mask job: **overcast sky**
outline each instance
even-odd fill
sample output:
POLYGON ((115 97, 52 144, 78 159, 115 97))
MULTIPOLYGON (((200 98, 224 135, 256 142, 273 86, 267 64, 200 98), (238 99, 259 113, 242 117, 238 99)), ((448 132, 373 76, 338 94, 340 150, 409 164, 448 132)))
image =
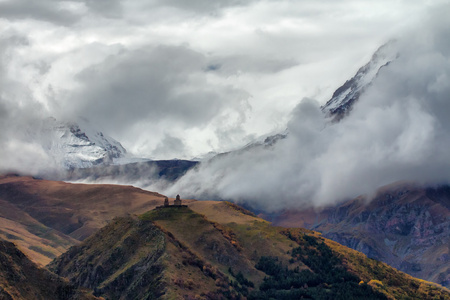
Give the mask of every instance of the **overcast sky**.
POLYGON ((11 155, 28 146, 33 154, 44 155, 22 140, 17 132, 37 119, 52 116, 62 121, 85 117, 124 145, 127 150, 135 155, 156 158, 189 158, 211 151, 226 151, 243 145, 260 135, 285 130, 293 109, 305 97, 315 99, 320 105, 327 101, 335 89, 354 75, 358 68, 366 63, 376 49, 390 39, 398 38, 422 22, 434 8, 449 1, 350 1, 277 0, 271 1, 152 0, 78 0, 68 1, 46 0, 35 1, 15 0, 0 0, 0 112, 2 131, 0 135, 3 154, 11 155))

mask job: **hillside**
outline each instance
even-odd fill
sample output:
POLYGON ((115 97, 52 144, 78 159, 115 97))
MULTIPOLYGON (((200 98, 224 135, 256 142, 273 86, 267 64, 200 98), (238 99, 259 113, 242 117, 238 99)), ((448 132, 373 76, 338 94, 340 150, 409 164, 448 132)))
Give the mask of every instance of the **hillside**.
POLYGON ((290 211, 282 214, 272 221, 278 225, 292 227, 304 227, 320 231, 326 237, 364 253, 372 258, 383 261, 413 276, 438 283, 445 286, 450 286, 450 188, 446 186, 434 188, 421 188, 411 184, 399 183, 381 188, 378 193, 370 203, 363 197, 353 199, 333 207, 327 207, 321 210, 290 211))
POLYGON ((16 243, 21 251, 27 254, 32 260, 41 265, 45 265, 65 251, 71 246, 76 244, 101 228, 110 220, 117 216, 123 216, 129 214, 141 214, 163 203, 164 196, 129 186, 107 185, 74 184, 9 175, 0 177, 0 238, 16 243))
POLYGON ((97 233, 53 261, 49 266, 53 272, 68 278, 74 285, 94 289, 94 295, 112 299, 243 299, 268 299, 272 297, 279 299, 307 298, 344 299, 450 299, 450 292, 432 284, 415 279, 384 264, 367 258, 362 254, 324 238, 313 231, 275 227, 232 203, 207 201, 190 203, 190 207, 171 207, 152 210, 136 218, 130 216, 115 219, 97 233))
POLYGON ((42 300, 76 300, 100 299, 91 295, 86 291, 82 291, 78 290, 66 280, 57 276, 45 269, 40 268, 32 262, 20 251, 16 248, 14 244, 6 241, 0 240, 0 299, 17 300, 27 300, 31 299, 42 300))

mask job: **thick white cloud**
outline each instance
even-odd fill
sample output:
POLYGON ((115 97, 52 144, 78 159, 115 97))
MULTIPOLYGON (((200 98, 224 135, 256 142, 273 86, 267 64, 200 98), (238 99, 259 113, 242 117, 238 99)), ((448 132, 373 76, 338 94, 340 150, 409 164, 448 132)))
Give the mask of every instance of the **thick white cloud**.
POLYGON ((388 66, 381 69, 377 78, 361 97, 350 114, 339 123, 327 123, 316 101, 305 98, 293 111, 288 126, 290 132, 287 138, 280 141, 271 149, 258 148, 217 158, 189 173, 176 184, 165 191, 170 194, 182 193, 192 197, 229 199, 248 203, 267 210, 274 210, 287 207, 320 206, 362 194, 374 192, 380 186, 402 180, 414 181, 420 184, 433 184, 450 183, 450 80, 450 43, 447 38, 450 34, 450 22, 444 13, 450 6, 432 12, 430 16, 411 32, 406 32, 398 42, 400 56, 388 66))

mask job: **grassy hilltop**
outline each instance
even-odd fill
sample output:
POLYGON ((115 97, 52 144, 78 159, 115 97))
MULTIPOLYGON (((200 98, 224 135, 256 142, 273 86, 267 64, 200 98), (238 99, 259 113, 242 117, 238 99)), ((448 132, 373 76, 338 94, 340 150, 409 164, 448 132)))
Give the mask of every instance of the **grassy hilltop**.
POLYGON ((275 227, 230 202, 194 202, 190 207, 174 207, 152 210, 138 217, 116 218, 107 226, 78 246, 74 247, 51 263, 50 269, 60 275, 68 278, 73 284, 95 290, 94 295, 112 299, 207 299, 294 299, 299 297, 318 299, 450 299, 450 293, 441 287, 412 277, 396 270, 383 263, 370 259, 358 252, 321 237, 318 233, 307 230, 275 227))

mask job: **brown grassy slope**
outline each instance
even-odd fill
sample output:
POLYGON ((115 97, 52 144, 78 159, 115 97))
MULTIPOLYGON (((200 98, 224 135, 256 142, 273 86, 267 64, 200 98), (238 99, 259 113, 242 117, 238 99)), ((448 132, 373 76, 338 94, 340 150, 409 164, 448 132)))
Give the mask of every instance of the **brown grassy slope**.
POLYGON ((68 247, 75 245, 78 241, 58 231, 48 227, 33 218, 28 214, 10 202, 0 199, 0 238, 13 242, 33 261, 41 266, 45 265, 57 256, 66 251, 68 247))
POLYGON ((0 216, 0 238, 14 242, 29 258, 40 266, 44 266, 54 258, 65 252, 67 248, 78 243, 78 241, 49 228, 37 222, 25 225, 19 223, 0 216))
POLYGON ((150 192, 129 186, 89 184, 73 184, 54 181, 38 180, 27 177, 0 178, 0 197, 24 211, 43 224, 80 240, 85 238, 103 226, 114 217, 130 213, 140 214, 161 204, 164 197, 158 193, 150 192))
POLYGON ((37 299, 47 300, 94 299, 99 299, 85 292, 81 292, 72 285, 65 280, 46 270, 38 267, 32 262, 20 251, 16 248, 14 244, 6 241, 0 240, 0 299, 22 300, 37 299))
POLYGON ((14 242, 35 262, 44 265, 80 240, 84 239, 105 225, 110 220, 116 216, 122 216, 128 214, 140 214, 162 204, 164 197, 157 193, 149 192, 129 186, 76 184, 34 179, 29 177, 12 176, 0 176, 0 237, 14 242))
MULTIPOLYGON (((265 275, 253 267, 261 256, 275 256, 286 265, 290 259, 290 251, 299 245, 279 232, 284 229, 275 227, 238 207, 224 202, 204 201, 206 202, 185 201, 195 211, 185 208, 172 210, 173 214, 165 210, 144 215, 150 220, 154 221, 164 234, 166 242, 165 255, 178 263, 166 265, 166 281, 179 289, 169 289, 167 294, 195 296, 196 291, 205 290, 215 292, 230 283, 222 280, 226 275, 233 281, 235 277, 228 271, 230 266, 235 276, 239 271, 247 278, 259 284, 265 275), (217 282, 204 279, 201 274, 193 271, 200 270, 202 274, 214 277, 217 282), (206 283, 198 285, 199 280, 206 283)), ((39 238, 50 240, 47 229, 61 230, 71 234, 91 231, 112 219, 115 214, 138 213, 162 204, 164 196, 127 186, 70 184, 20 177, 0 177, 0 198, 3 204, 0 208, 5 227, 12 230, 14 225, 12 218, 22 226, 39 238)), ((133 247, 125 244, 125 239, 115 246, 105 248, 105 243, 100 244, 101 251, 95 254, 101 256, 111 249, 133 247)), ((15 230, 4 233, 10 238, 18 240, 27 236, 25 231, 15 230)), ((120 265, 113 277, 108 276, 109 280, 113 280, 123 273, 120 269, 130 270, 128 263, 120 265)), ((289 267, 309 268, 300 262, 296 262, 289 267)), ((88 273, 95 277, 102 275, 103 269, 88 273)), ((358 266, 362 264, 356 260, 351 265, 358 266)), ((87 256, 84 261, 90 262, 93 257, 87 256)), ((302 230, 302 233, 317 234, 302 230)), ((393 285, 389 281, 383 285, 393 285)), ((47 249, 34 249, 41 252, 47 249)), ((100 284, 97 289, 104 289, 100 284)), ((131 266, 135 265, 131 259, 131 266)))
POLYGON ((136 286, 145 286, 152 292, 154 297, 158 297, 163 293, 164 287, 161 281, 162 262, 161 258, 164 252, 164 235, 149 223, 142 224, 130 217, 120 219, 116 218, 105 227, 78 246, 70 248, 67 252, 58 258, 47 267, 59 275, 67 277, 74 285, 94 289, 96 294, 102 294, 112 299, 119 299, 122 294, 127 294, 132 299, 141 297, 149 291, 143 289, 137 289, 136 286), (147 264, 152 266, 148 269, 141 268, 147 264), (116 291, 120 290, 120 294, 116 291))
POLYGON ((418 279, 411 276, 376 260, 369 259, 361 253, 341 245, 330 240, 325 241, 332 249, 336 251, 343 260, 348 269, 360 276, 363 281, 372 285, 378 290, 383 292, 393 299, 401 299, 407 297, 418 299, 450 299, 450 291, 443 287, 434 283, 418 279))
POLYGON ((194 201, 188 204, 189 208, 198 213, 206 216, 210 220, 222 224, 232 223, 232 222, 240 224, 249 224, 255 221, 264 221, 257 217, 252 213, 236 205, 229 202, 213 201, 194 201))

